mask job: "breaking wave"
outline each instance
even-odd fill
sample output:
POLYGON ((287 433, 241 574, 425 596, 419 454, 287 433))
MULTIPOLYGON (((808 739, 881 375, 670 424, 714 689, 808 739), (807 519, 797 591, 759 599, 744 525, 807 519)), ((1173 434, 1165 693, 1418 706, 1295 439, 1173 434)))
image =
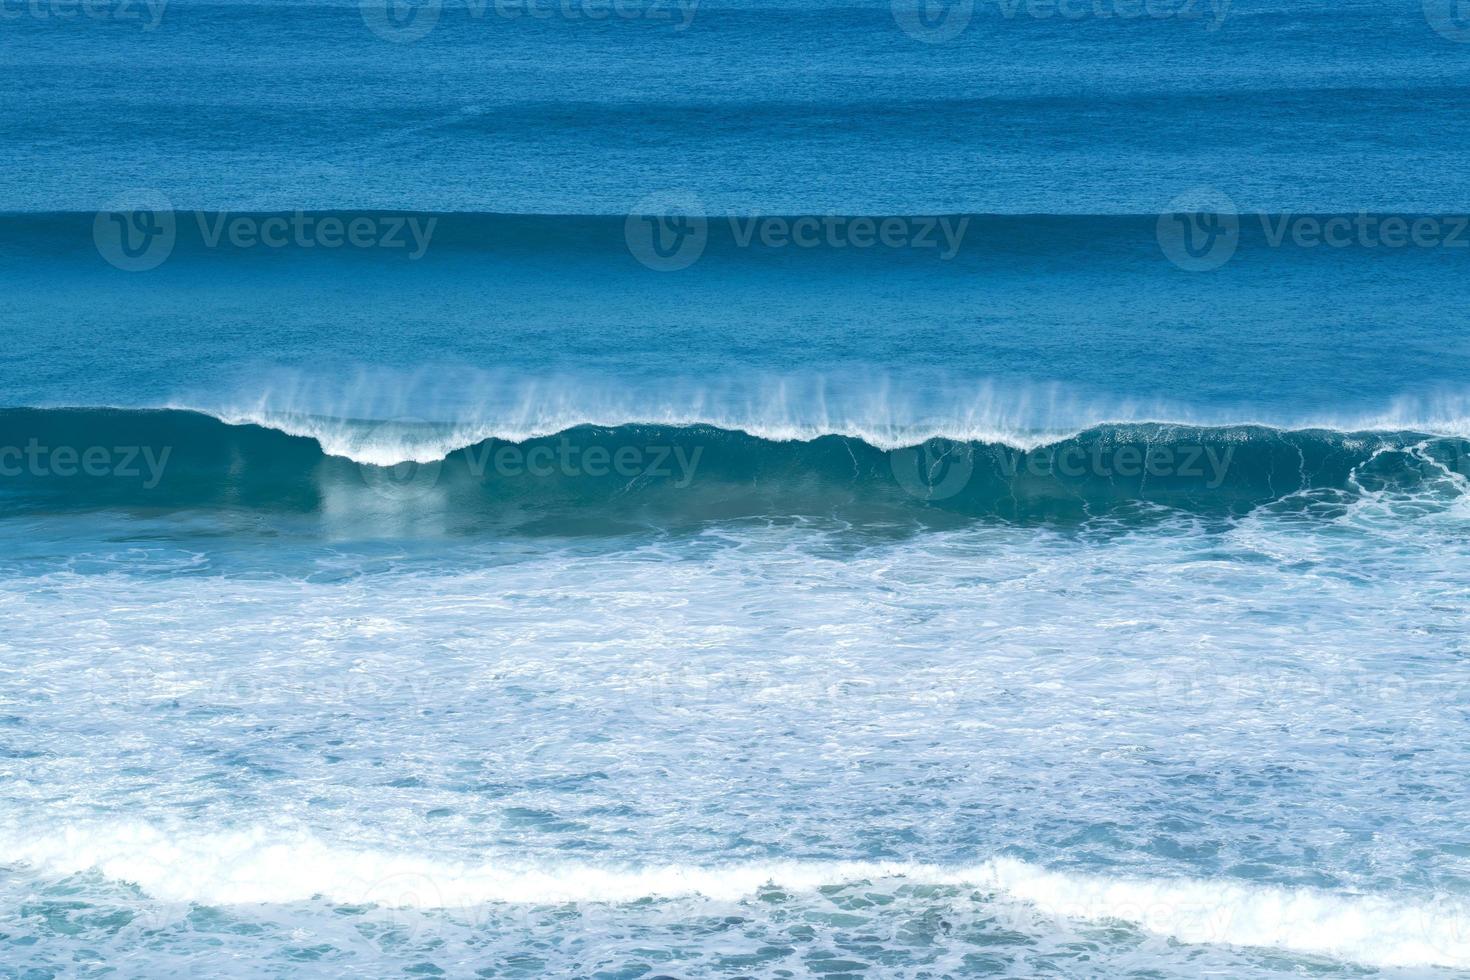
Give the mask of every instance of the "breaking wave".
POLYGON ((10 514, 122 507, 158 511, 219 508, 310 513, 327 507, 425 509, 453 516, 459 529, 573 516, 588 526, 671 525, 754 517, 828 516, 875 524, 954 517, 1036 521, 1065 520, 1161 507, 1203 514, 1240 514, 1265 504, 1297 498, 1328 511, 1366 495, 1387 493, 1447 500, 1463 498, 1470 465, 1470 441, 1412 431, 1283 430, 1253 425, 1207 427, 1157 423, 1108 424, 1028 446, 996 441, 933 438, 891 449, 843 433, 781 439, 706 425, 582 425, 518 439, 426 423, 356 423, 322 420, 315 435, 307 424, 290 431, 180 410, 16 409, 0 412, 0 495, 10 514))
POLYGON ((208 834, 172 835, 144 823, 6 835, 0 861, 23 864, 55 879, 90 872, 137 886, 155 900, 211 905, 307 902, 461 911, 485 903, 531 904, 625 903, 690 898, 730 902, 803 894, 862 883, 865 892, 889 892, 916 885, 928 889, 916 900, 932 903, 1024 903, 1030 917, 1065 922, 1120 922, 1186 943, 1276 948, 1382 967, 1470 967, 1470 905, 1462 901, 1345 893, 1238 881, 1100 875, 1051 870, 1005 856, 957 867, 905 862, 837 861, 785 861, 709 866, 669 864, 639 868, 607 868, 589 864, 512 861, 458 862, 369 848, 333 846, 306 832, 272 834, 259 828, 208 834))

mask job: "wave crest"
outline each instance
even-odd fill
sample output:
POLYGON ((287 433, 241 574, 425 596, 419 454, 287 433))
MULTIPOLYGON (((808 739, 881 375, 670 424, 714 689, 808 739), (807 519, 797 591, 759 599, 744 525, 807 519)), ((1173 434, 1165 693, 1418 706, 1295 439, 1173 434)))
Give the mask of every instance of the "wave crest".
POLYGON ((1342 433, 1411 431, 1447 437, 1470 437, 1470 392, 1440 391, 1401 396, 1379 405, 1331 412, 1285 412, 1247 405, 1204 408, 1165 398, 1144 399, 1090 394, 1059 384, 964 380, 919 367, 900 376, 768 375, 613 384, 604 379, 555 376, 529 379, 494 371, 448 367, 410 371, 364 369, 333 379, 277 371, 251 396, 181 398, 169 407, 202 412, 231 423, 254 424, 316 439, 327 453, 370 464, 428 463, 491 438, 517 443, 585 426, 612 428, 628 426, 705 427, 742 432, 765 441, 810 441, 827 435, 853 438, 886 452, 940 439, 1034 449, 1101 427, 1151 424, 1199 428, 1256 427, 1289 431, 1322 430, 1342 433))
POLYGON ((831 517, 873 527, 979 518, 1033 522, 1070 521, 1121 513, 1148 514, 1160 508, 1226 516, 1293 499, 1331 515, 1364 496, 1401 495, 1423 502, 1463 499, 1470 473, 1470 441, 1409 432, 1284 431, 1255 426, 1217 428, 1154 424, 1105 425, 1024 449, 1002 442, 933 440, 888 450, 856 437, 834 435, 778 440, 709 426, 659 425, 583 426, 520 440, 481 438, 462 448, 416 454, 423 461, 397 462, 394 447, 439 439, 438 448, 477 437, 479 432, 424 423, 368 428, 348 439, 370 462, 358 463, 323 448, 320 436, 295 435, 256 424, 232 424, 193 411, 73 410, 0 410, 0 498, 12 514, 115 508, 159 510, 226 509, 370 516, 387 510, 437 514, 455 531, 532 526, 555 533, 698 525, 706 521, 754 518, 831 517))

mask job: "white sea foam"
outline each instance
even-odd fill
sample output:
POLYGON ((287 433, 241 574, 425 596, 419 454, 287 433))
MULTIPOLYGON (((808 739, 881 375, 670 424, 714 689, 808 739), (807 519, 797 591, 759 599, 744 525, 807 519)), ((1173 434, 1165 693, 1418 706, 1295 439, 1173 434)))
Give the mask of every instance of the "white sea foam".
POLYGON ((705 426, 740 432, 772 442, 807 441, 830 435, 857 439, 886 452, 916 446, 932 439, 1005 446, 1022 452, 1057 444, 1092 428, 1111 425, 1154 425, 1184 429, 1207 427, 1288 431, 1317 430, 1343 433, 1410 432, 1453 437, 1470 436, 1470 427, 1460 420, 1394 422, 1392 416, 1370 416, 1359 422, 1340 420, 1333 422, 1305 420, 1296 424, 1243 419, 1209 422, 1162 416, 1117 417, 1108 415, 1067 429, 1018 430, 958 422, 951 424, 935 423, 919 426, 877 425, 858 420, 814 424, 766 423, 735 416, 665 414, 660 416, 632 411, 625 415, 571 414, 545 417, 538 421, 505 423, 483 422, 429 423, 417 420, 365 421, 313 416, 227 410, 213 414, 230 425, 252 424, 315 440, 325 454, 386 468, 405 462, 428 464, 491 438, 515 443, 557 435, 581 426, 608 428, 637 425, 680 427, 705 426))
POLYGON ((278 377, 255 395, 230 399, 181 399, 169 407, 203 410, 233 424, 257 424, 317 440, 325 452, 374 465, 432 461, 491 437, 515 442, 557 434, 580 425, 611 426, 640 424, 674 426, 708 425, 775 441, 807 440, 826 435, 854 436, 884 450, 912 446, 934 437, 992 442, 1028 449, 1064 438, 1113 413, 1123 418, 1168 414, 1162 406, 1088 404, 1054 386, 1039 385, 1016 389, 985 382, 952 391, 947 385, 921 384, 907 390, 891 383, 807 377, 767 377, 644 385, 618 385, 580 378, 523 379, 485 371, 431 373, 368 372, 341 384, 324 384, 302 376, 278 377))
POLYGON ((523 379, 485 371, 457 369, 434 372, 366 372, 338 382, 298 375, 278 376, 250 395, 182 397, 167 406, 204 411, 232 424, 256 424, 315 439, 328 454, 383 467, 405 462, 428 463, 489 438, 517 441, 553 435, 581 425, 609 427, 623 425, 712 426, 775 441, 807 440, 826 435, 852 436, 884 450, 913 446, 932 438, 991 443, 1026 450, 1048 445, 1098 425, 1145 423, 1186 426, 1261 426, 1278 429, 1324 429, 1348 432, 1409 430, 1435 435, 1470 436, 1470 393, 1404 396, 1381 405, 1336 412, 1284 413, 1247 405, 1202 407, 1160 399, 1142 400, 1087 395, 1052 384, 1007 384, 991 380, 913 379, 907 384, 888 378, 777 377, 619 385, 591 379, 563 377, 523 379))
POLYGON ((961 868, 898 862, 762 862, 709 867, 671 864, 628 870, 573 863, 529 865, 506 860, 474 864, 364 848, 332 846, 305 832, 271 833, 259 828, 210 834, 169 834, 147 824, 77 827, 31 835, 10 831, 0 843, 0 860, 23 863, 52 878, 90 871, 136 885, 156 900, 219 905, 298 902, 318 898, 337 903, 424 909, 460 909, 481 904, 629 903, 642 900, 698 897, 735 902, 774 887, 793 894, 861 882, 877 888, 918 885, 958 889, 935 900, 1024 902, 1033 924, 1121 921, 1182 942, 1275 948, 1385 967, 1431 966, 1470 967, 1470 906, 1462 901, 1432 902, 1215 880, 1106 876, 1048 870, 1003 857, 961 868))
POLYGON ((407 462, 430 463, 441 460, 451 453, 492 438, 515 443, 556 435, 580 426, 611 428, 632 425, 653 425, 675 427, 710 426, 775 442, 804 441, 830 435, 856 438, 885 451, 918 445, 932 438, 987 443, 1028 450, 1075 436, 1081 429, 1052 432, 1022 432, 988 428, 935 425, 924 427, 873 426, 857 421, 826 424, 763 423, 736 416, 630 413, 626 415, 572 414, 544 417, 534 422, 429 423, 416 420, 367 421, 229 410, 214 414, 229 425, 252 424, 316 440, 324 453, 369 465, 388 467, 407 462))

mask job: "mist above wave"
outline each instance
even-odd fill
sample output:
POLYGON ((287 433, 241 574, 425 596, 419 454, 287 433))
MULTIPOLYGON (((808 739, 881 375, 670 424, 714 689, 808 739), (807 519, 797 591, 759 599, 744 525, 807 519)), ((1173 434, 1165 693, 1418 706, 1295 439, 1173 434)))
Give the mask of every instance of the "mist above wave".
POLYGON ((891 371, 866 375, 772 375, 625 381, 567 375, 532 378, 514 372, 459 368, 360 370, 349 376, 318 377, 298 372, 276 373, 252 389, 226 394, 184 393, 167 406, 205 412, 232 424, 256 424, 316 440, 327 454, 382 467, 406 462, 429 463, 488 439, 518 442, 556 434, 583 425, 711 426, 774 441, 810 440, 826 435, 851 436, 885 451, 913 446, 934 438, 1001 445, 1023 450, 1049 445, 1100 425, 1150 422, 1205 427, 1256 425, 1285 430, 1323 429, 1341 432, 1410 431, 1443 436, 1470 436, 1470 390, 1405 394, 1377 404, 1294 411, 1243 404, 1197 404, 1180 394, 1143 399, 1088 392, 1059 383, 1016 383, 994 378, 962 379, 931 371, 891 371))

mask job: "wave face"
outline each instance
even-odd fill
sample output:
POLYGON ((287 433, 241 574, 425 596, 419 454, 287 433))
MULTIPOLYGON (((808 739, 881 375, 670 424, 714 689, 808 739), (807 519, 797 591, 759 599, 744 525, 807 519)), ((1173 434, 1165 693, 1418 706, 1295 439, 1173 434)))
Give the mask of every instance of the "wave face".
POLYGON ((1030 523, 1148 515, 1151 510, 1225 516, 1292 500, 1303 510, 1337 514, 1353 501, 1384 494, 1454 500, 1466 491, 1470 441, 1410 432, 1281 431, 1258 426, 1198 427, 1158 424, 1108 425, 1033 445, 937 439, 886 450, 843 434, 780 441, 704 425, 584 425, 529 439, 479 438, 482 427, 297 419, 285 424, 306 437, 255 424, 231 424, 193 411, 8 410, 0 414, 0 463, 7 477, 0 491, 11 514, 120 508, 154 511, 243 510, 303 515, 355 506, 436 512, 461 531, 511 526, 624 530, 642 525, 683 528, 711 521, 757 518, 827 517, 878 526, 963 518, 990 518, 1030 523))

